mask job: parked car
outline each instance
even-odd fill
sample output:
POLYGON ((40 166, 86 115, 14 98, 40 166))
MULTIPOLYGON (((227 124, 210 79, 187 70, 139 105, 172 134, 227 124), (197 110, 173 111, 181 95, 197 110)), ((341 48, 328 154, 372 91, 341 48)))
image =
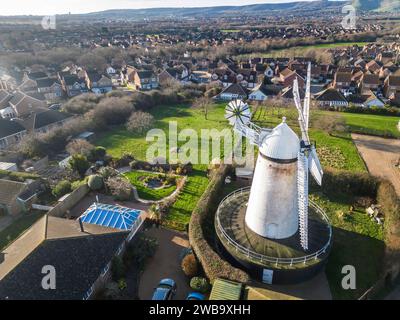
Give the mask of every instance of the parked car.
POLYGON ((202 294, 197 292, 193 292, 191 293, 187 296, 186 300, 205 300, 205 296, 202 294))
POLYGON ((175 281, 171 279, 164 279, 160 281, 158 286, 154 291, 153 295, 152 300, 172 300, 176 292, 177 287, 175 281))

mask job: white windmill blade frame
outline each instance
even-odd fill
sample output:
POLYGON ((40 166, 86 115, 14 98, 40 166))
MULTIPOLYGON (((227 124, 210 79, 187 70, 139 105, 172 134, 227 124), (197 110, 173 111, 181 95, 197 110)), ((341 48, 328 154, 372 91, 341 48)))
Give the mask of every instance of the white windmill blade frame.
POLYGON ((303 142, 304 141, 309 146, 310 142, 308 134, 308 128, 306 127, 306 123, 303 112, 303 109, 301 105, 301 101, 299 91, 298 79, 296 78, 295 78, 293 86, 293 95, 295 104, 299 114, 299 124, 301 129, 303 142))
POLYGON ((303 112, 305 120, 306 129, 308 130, 309 126, 310 103, 311 97, 311 62, 309 62, 307 72, 307 77, 306 92, 304 102, 303 112))
POLYGON ((299 224, 300 242, 301 245, 304 250, 308 250, 308 208, 309 204, 308 195, 308 184, 309 176, 308 178, 309 166, 309 160, 304 151, 305 150, 301 150, 298 155, 298 176, 297 178, 298 196, 299 224))
POLYGON ((322 186, 323 170, 315 148, 316 147, 312 146, 310 151, 309 158, 309 169, 313 177, 318 184, 318 185, 322 186))

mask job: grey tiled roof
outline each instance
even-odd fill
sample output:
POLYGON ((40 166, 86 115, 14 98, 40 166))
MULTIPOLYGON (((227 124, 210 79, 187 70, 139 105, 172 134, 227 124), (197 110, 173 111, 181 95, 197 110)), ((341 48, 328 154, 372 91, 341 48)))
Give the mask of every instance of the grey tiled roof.
POLYGON ((83 237, 62 239, 46 240, 12 271, 0 281, 0 299, 21 300, 82 300, 84 295, 100 275, 103 269, 113 257, 121 244, 127 236, 126 232, 117 233, 102 235, 90 235, 83 237), (56 290, 44 290, 41 286, 41 281, 44 276, 41 272, 44 265, 51 265, 55 267, 56 273, 56 290))

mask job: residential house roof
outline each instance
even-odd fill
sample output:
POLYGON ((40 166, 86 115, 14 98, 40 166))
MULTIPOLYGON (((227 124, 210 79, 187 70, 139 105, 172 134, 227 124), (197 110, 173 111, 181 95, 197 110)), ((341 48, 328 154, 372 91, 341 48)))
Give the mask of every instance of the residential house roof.
POLYGON ((50 110, 46 110, 41 112, 36 113, 21 123, 24 125, 27 130, 34 130, 42 128, 52 124, 60 122, 69 118, 73 116, 72 115, 67 113, 60 112, 55 110, 50 110))
POLYGON ((27 186, 25 183, 8 180, 2 179, 0 179, 0 204, 7 205, 7 206, 12 205, 12 204, 16 197, 20 194, 25 190, 27 186))
POLYGON ((333 88, 329 88, 315 95, 315 99, 319 101, 347 101, 346 99, 341 92, 333 88))
POLYGON ((223 90, 220 94, 231 94, 236 95, 236 94, 240 96, 247 96, 246 90, 240 85, 236 83, 234 83, 232 84, 223 90))
POLYGON ((0 139, 10 136, 17 133, 22 132, 26 130, 22 125, 14 121, 3 119, 0 118, 0 139))
POLYGON ((82 300, 85 294, 97 279, 100 275, 103 269, 113 257, 127 235, 126 231, 117 233, 53 239, 48 239, 43 242, 20 263, 0 281, 0 299, 19 300, 82 300), (56 284, 57 290, 43 290, 41 284, 43 276, 42 269, 44 265, 51 265, 55 267, 57 278, 56 284))
POLYGON ((60 85, 59 81, 57 79, 53 78, 44 78, 42 79, 38 79, 37 82, 37 87, 40 88, 47 88, 53 86, 55 84, 60 85))
POLYGON ((375 74, 371 74, 365 73, 362 79, 363 84, 374 85, 379 85, 379 75, 375 74))

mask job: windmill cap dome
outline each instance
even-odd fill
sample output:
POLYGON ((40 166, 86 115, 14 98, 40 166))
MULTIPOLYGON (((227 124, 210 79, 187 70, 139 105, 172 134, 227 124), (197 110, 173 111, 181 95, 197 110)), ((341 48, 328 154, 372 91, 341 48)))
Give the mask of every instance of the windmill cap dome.
POLYGON ((260 150, 261 154, 267 157, 274 159, 283 160, 287 160, 296 159, 300 150, 300 141, 296 133, 288 126, 284 120, 283 122, 273 129, 271 134, 265 137, 261 145, 260 150))

